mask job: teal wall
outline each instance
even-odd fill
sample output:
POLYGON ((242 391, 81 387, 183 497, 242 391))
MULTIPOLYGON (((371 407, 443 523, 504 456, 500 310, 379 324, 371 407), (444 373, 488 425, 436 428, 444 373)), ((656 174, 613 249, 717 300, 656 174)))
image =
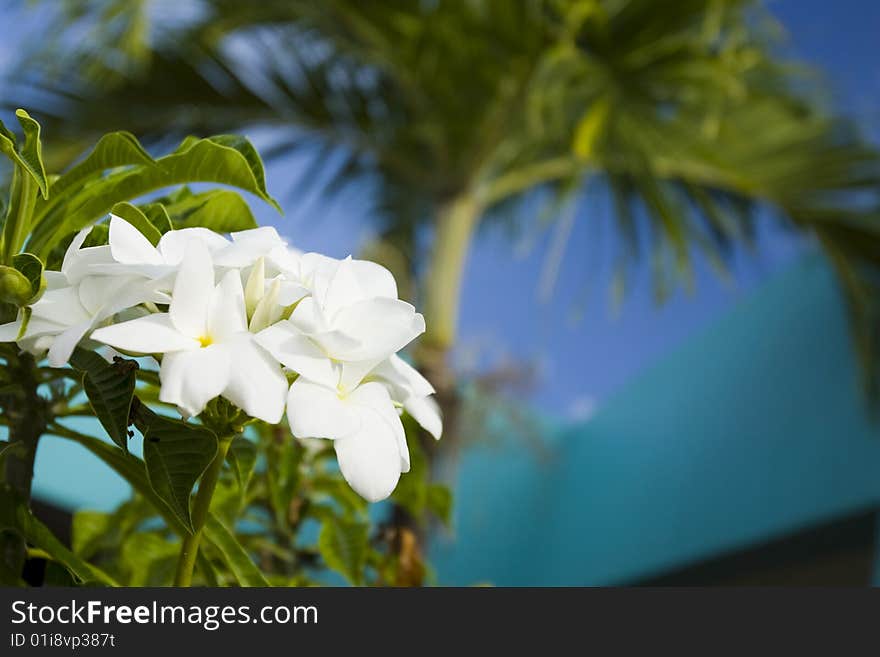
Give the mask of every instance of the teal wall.
POLYGON ((629 384, 584 425, 557 433, 550 441, 551 459, 542 461, 521 444, 470 449, 459 468, 455 532, 437 541, 431 554, 441 582, 448 584, 547 585, 607 584, 635 580, 772 538, 847 513, 877 506, 880 501, 880 430, 868 420, 858 385, 858 371, 849 340, 845 309, 831 274, 819 256, 809 255, 760 289, 716 323, 629 384))

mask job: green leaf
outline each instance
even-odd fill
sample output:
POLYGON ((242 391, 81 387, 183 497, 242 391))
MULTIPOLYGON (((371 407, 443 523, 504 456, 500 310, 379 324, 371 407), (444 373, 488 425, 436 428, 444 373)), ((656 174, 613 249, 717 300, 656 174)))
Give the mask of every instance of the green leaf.
POLYGON ((227 453, 227 460, 234 472, 239 486, 242 491, 246 490, 256 465, 257 453, 256 445, 252 442, 240 434, 232 442, 227 453))
POLYGON ((28 305, 35 303, 40 297, 44 291, 46 286, 46 281, 43 275, 44 267, 43 262, 37 257, 30 253, 21 253, 14 255, 12 265, 30 282, 30 296, 27 302, 28 305))
POLYGON ((220 554, 223 560, 240 585, 246 587, 267 587, 271 585, 255 565, 246 551, 225 525, 211 513, 208 517, 203 532, 220 554))
POLYGON ((355 585, 362 585, 368 552, 369 524, 358 521, 328 518, 323 522, 318 539, 318 549, 328 567, 344 576, 351 583, 355 585))
POLYGON ((19 162, 29 175, 33 177, 37 184, 44 199, 49 197, 49 188, 42 157, 42 147, 40 139, 40 125, 24 109, 18 109, 15 113, 22 128, 25 138, 23 146, 19 149, 19 162))
POLYGON ((72 367, 82 372, 82 377, 84 389, 94 413, 110 437, 118 446, 127 451, 129 432, 129 417, 136 384, 136 374, 138 366, 135 361, 120 359, 113 363, 107 362, 100 354, 77 347, 69 360, 72 367))
POLYGON ((8 157, 13 163, 36 183, 44 199, 48 197, 48 182, 43 165, 39 124, 22 109, 17 109, 16 115, 22 127, 25 139, 23 145, 18 149, 14 135, 0 121, 0 151, 8 157))
POLYGON ((157 415, 140 405, 137 424, 143 435, 143 451, 149 482, 158 496, 163 499, 183 524, 192 532, 192 524, 190 508, 190 497, 196 483, 215 457, 219 444, 214 433, 206 428, 157 415))
POLYGON ((444 525, 449 526, 451 522, 451 517, 453 500, 451 490, 446 485, 434 483, 428 486, 426 502, 428 509, 442 521, 444 525))
POLYGON ((111 586, 118 585, 110 576, 83 560, 63 545, 42 522, 32 514, 23 500, 12 489, 6 488, 2 492, 5 502, 0 507, 0 528, 12 529, 20 533, 30 544, 43 550, 64 566, 75 576, 83 582, 96 581, 111 586))
POLYGON ((105 222, 93 225, 81 248, 87 248, 95 246, 101 246, 109 244, 109 226, 105 222))
POLYGON ((155 226, 141 209, 127 202, 122 202, 114 205, 110 213, 127 221, 140 231, 150 242, 154 247, 158 244, 162 234, 159 229, 155 226))
POLYGON ((115 529, 113 515, 89 510, 81 510, 74 514, 72 522, 72 549, 78 555, 86 559, 92 556, 101 542, 115 529))
POLYGON ((51 185, 52 203, 56 204, 63 196, 63 192, 94 176, 108 170, 124 166, 138 165, 146 167, 155 166, 155 161, 140 144, 133 134, 126 132, 112 132, 102 136, 93 149, 81 162, 72 167, 51 185))
POLYGON ((595 153, 597 148, 600 144, 611 109, 611 105, 607 98, 601 98, 591 105, 578 124, 574 134, 573 149, 576 156, 582 160, 590 159, 595 153))
POLYGON ((55 242, 101 218, 109 212, 116 203, 133 200, 158 189, 191 182, 211 182, 233 186, 256 195, 280 210, 280 206, 266 191, 263 169, 255 150, 244 138, 220 136, 203 139, 189 139, 175 152, 156 160, 157 166, 135 166, 94 181, 78 190, 64 206, 49 208, 39 216, 29 244, 30 250, 38 254, 50 253, 55 242))
POLYGON ((213 190, 201 193, 193 194, 165 206, 176 228, 203 227, 222 233, 233 232, 255 228, 258 224, 245 200, 236 192, 229 190, 213 190))
POLYGON ((171 220, 165 207, 160 203, 151 203, 140 206, 141 211, 143 212, 155 228, 162 234, 171 231, 173 227, 171 220))
POLYGON ((46 562, 42 585, 45 587, 73 587, 77 585, 77 582, 68 569, 56 562, 51 560, 46 562))
POLYGON ((179 550, 179 544, 168 540, 157 532, 135 532, 127 537, 122 544, 120 554, 120 559, 124 567, 129 573, 128 586, 136 587, 155 586, 167 586, 172 582, 179 550))

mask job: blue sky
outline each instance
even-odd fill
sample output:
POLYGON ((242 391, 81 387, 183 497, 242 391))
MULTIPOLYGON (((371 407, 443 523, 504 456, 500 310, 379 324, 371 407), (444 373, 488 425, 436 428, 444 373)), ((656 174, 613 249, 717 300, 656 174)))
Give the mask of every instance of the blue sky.
MULTIPOLYGON (((530 252, 498 231, 486 230, 480 236, 469 260, 462 309, 461 341, 456 356, 461 367, 496 365, 521 360, 537 365, 537 384, 529 399, 541 412, 573 419, 582 418, 645 367, 663 357, 691 335, 723 317, 724 312, 757 285, 790 263, 805 246, 804 241, 767 222, 762 227, 757 253, 737 253, 730 283, 722 283, 703 261, 697 263, 695 291, 690 294, 678 290, 663 307, 655 304, 647 271, 638 272, 616 317, 609 305, 610 259, 615 241, 602 197, 589 199, 576 217, 552 297, 547 302, 539 300, 539 284, 552 231, 542 236, 530 252)), ((769 6, 788 31, 793 52, 824 69, 831 102, 859 119, 876 138, 880 132, 880 57, 876 40, 880 30, 880 3, 851 0, 777 0, 769 6)), ((256 208, 261 221, 274 224, 298 246, 341 256, 356 252, 371 230, 362 220, 362 200, 356 193, 325 203, 306 198, 285 199, 285 216, 279 217, 266 208, 256 208)), ((286 159, 268 167, 269 191, 282 198, 304 164, 286 159)), ((19 21, 7 20, 0 48, 0 69, 16 46, 8 28, 19 21)), ((263 135, 251 135, 258 144, 266 143, 263 135)))

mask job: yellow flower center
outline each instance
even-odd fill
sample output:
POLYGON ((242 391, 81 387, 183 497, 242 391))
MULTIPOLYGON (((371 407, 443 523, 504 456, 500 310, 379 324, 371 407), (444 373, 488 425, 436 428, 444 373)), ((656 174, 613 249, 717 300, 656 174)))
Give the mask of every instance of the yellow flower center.
POLYGON ((213 339, 209 336, 202 336, 198 338, 201 347, 204 348, 209 346, 213 343, 213 339))

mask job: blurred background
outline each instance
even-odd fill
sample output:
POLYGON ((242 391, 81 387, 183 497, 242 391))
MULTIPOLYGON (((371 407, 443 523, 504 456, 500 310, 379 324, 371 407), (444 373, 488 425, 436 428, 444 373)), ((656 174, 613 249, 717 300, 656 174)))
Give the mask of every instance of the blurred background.
MULTIPOLYGON (((0 0, 0 119, 22 106, 43 123, 47 169, 61 170, 106 130, 132 130, 158 154, 187 134, 245 133, 266 158, 268 189, 284 205, 283 217, 254 199, 254 213, 301 249, 372 258, 391 268, 401 285, 401 294, 425 312, 429 330, 411 356, 435 384, 446 418, 446 435, 439 445, 425 444, 426 465, 456 493, 452 524, 419 532, 437 583, 458 585, 775 584, 880 584, 880 433, 877 378, 880 283, 880 56, 880 5, 856 0, 679 0, 412 0, 242 3, 225 0, 65 0, 54 2, 0 0)), ((74 447, 52 443, 40 445, 35 492, 50 513, 113 508, 129 493, 110 471, 74 447)), ((406 524, 406 503, 385 510, 406 524)))

